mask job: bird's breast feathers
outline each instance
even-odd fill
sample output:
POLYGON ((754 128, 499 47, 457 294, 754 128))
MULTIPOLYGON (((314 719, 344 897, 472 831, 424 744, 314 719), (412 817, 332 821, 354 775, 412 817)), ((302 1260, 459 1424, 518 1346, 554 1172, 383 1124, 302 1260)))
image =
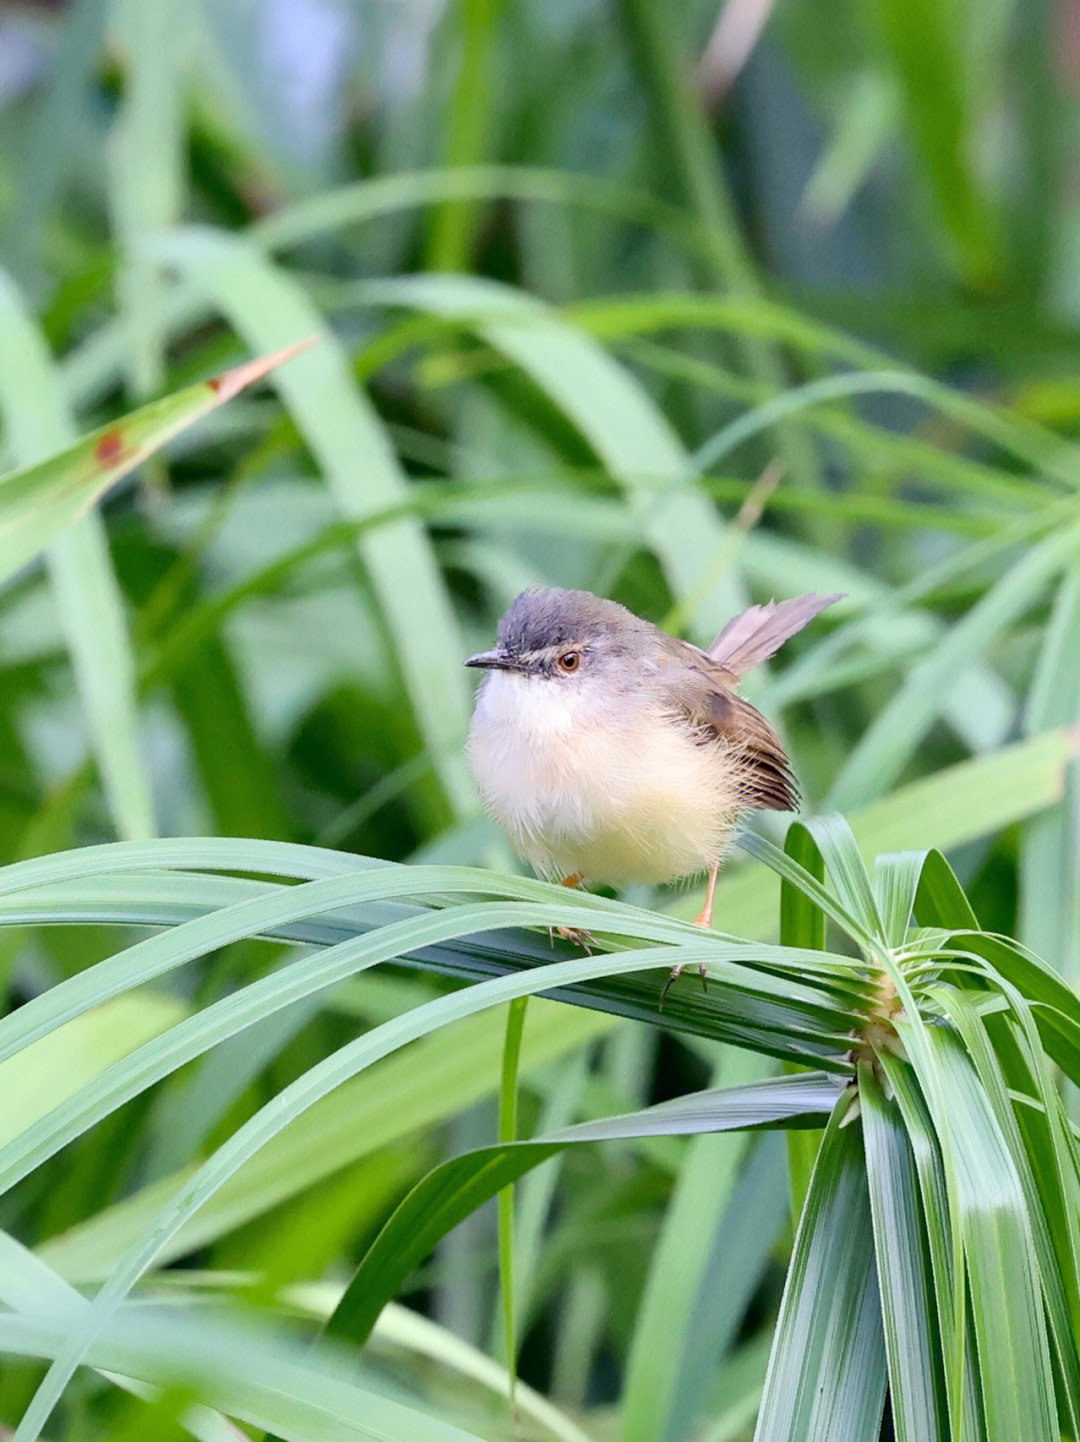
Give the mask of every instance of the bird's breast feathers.
POLYGON ((469 755, 485 804, 521 854, 542 874, 561 877, 577 873, 594 882, 659 882, 699 873, 720 856, 739 807, 735 757, 723 746, 702 745, 689 726, 626 697, 617 711, 599 714, 585 687, 562 687, 547 680, 493 670, 481 688, 470 734, 469 755))

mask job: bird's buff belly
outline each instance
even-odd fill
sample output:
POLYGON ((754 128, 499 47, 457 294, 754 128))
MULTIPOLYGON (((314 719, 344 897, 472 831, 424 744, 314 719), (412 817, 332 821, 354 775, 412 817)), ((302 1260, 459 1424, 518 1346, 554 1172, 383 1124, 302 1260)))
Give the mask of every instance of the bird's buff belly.
POLYGON ((725 781, 726 768, 714 748, 701 745, 688 734, 667 726, 656 736, 635 736, 636 746, 621 745, 609 732, 553 738, 551 745, 538 744, 535 736, 527 746, 499 729, 471 737, 470 749, 485 803, 516 849, 540 874, 558 879, 579 874, 586 881, 616 884, 628 882, 658 883, 698 874, 721 857, 738 811, 736 792, 725 781))

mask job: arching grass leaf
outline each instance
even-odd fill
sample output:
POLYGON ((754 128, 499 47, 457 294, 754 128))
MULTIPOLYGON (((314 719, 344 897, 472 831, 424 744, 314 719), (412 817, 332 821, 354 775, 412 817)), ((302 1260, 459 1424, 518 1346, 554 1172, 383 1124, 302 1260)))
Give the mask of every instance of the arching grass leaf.
POLYGON ((570 1143, 652 1135, 681 1134, 784 1125, 817 1125, 831 1113, 843 1087, 824 1075, 807 1075, 694 1094, 638 1113, 598 1120, 565 1129, 552 1137, 492 1146, 453 1159, 432 1171, 405 1198, 371 1246, 327 1326, 330 1331, 361 1342, 367 1338, 383 1306, 396 1295, 413 1269, 449 1230, 497 1192, 570 1143))
POLYGON ((0 477, 0 581, 6 580, 40 552, 123 477, 188 426, 305 349, 311 344, 306 340, 151 403, 91 433, 39 463, 0 477))

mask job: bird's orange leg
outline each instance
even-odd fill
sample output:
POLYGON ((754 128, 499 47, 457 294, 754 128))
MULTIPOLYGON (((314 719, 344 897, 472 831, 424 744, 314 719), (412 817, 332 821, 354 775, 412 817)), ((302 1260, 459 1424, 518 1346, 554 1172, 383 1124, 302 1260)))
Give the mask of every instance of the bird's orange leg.
POLYGON ((719 859, 713 863, 709 876, 704 905, 695 922, 698 927, 711 928, 712 922, 712 913, 719 866, 719 859))
MULTIPOLYGON (((590 953, 590 945, 593 941, 591 934, 586 930, 581 930, 571 927, 559 926, 553 929, 560 937, 574 944, 583 947, 585 951, 590 953)), ((583 880, 583 873, 577 872, 562 879, 559 884, 564 887, 573 888, 579 887, 583 880)))
MULTIPOLYGON (((705 899, 703 907, 695 921, 695 925, 705 928, 711 928, 713 905, 719 867, 719 858, 713 864, 710 870, 705 899)), ((659 1005, 661 1009, 668 990, 681 974, 684 965, 680 964, 673 968, 660 994, 659 1005)), ((707 991, 707 972, 704 964, 699 964, 698 969, 701 978, 703 989, 707 991)))

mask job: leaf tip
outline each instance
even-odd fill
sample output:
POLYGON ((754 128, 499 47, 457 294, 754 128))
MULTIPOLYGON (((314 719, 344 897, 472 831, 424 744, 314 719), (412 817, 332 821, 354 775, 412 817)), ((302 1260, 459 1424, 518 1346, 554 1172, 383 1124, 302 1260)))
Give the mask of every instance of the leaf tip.
POLYGON ((267 374, 272 370, 311 348, 318 343, 319 336, 313 335, 271 354, 259 357, 209 380, 207 383, 221 404, 230 399, 246 387, 267 374))

